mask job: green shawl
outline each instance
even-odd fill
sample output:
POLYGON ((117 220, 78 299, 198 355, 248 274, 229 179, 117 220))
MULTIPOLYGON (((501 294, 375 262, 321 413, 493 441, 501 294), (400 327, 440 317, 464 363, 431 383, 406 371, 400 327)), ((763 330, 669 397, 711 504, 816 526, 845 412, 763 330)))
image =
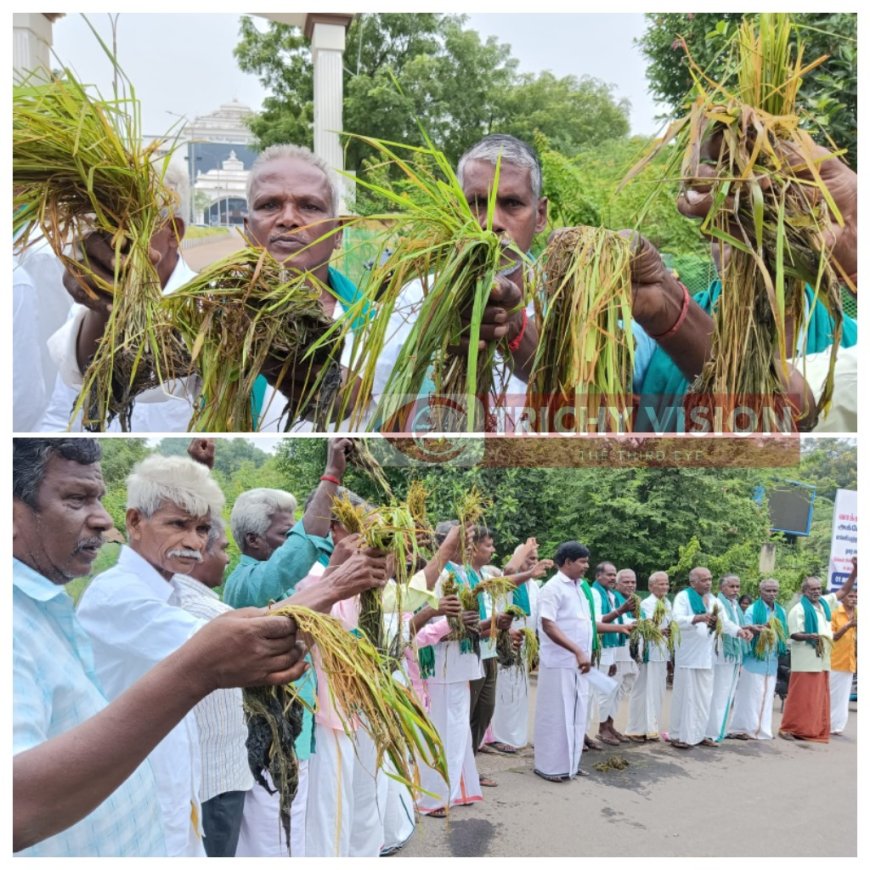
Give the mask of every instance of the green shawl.
MULTIPOLYGON (((805 618, 804 623, 804 633, 818 634, 819 629, 817 613, 811 601, 806 595, 802 595, 801 600, 805 618)), ((830 623, 831 617, 830 607, 823 597, 819 601, 827 619, 830 623)), ((816 642, 810 640, 804 641, 814 647, 816 642)))
MULTIPOLYGON (((753 603, 751 610, 751 621, 753 625, 762 625, 767 623, 771 617, 779 620, 785 632, 787 633, 787 617, 784 610, 778 603, 774 602, 774 611, 771 615, 764 601, 760 598, 753 603)), ((754 635, 750 645, 753 657, 759 660, 765 660, 772 656, 772 652, 765 657, 760 656, 757 651, 758 636, 754 635)), ((787 644, 783 641, 777 641, 776 656, 783 656, 787 651, 787 644)))
MULTIPOLYGON (((742 648, 740 639, 724 634, 723 637, 724 642, 723 651, 726 661, 739 661, 742 648)), ((729 618, 739 626, 741 625, 741 620, 737 615, 735 611, 735 605, 725 596, 720 592, 716 598, 722 603, 729 618)))
MULTIPOLYGON (((603 648, 614 648, 626 645, 627 639, 624 634, 608 633, 604 633, 601 639, 601 644, 603 648)), ((592 587, 598 591, 602 601, 602 617, 612 612, 616 607, 611 607, 607 589, 600 584, 599 581, 595 581, 592 587)), ((617 590, 610 590, 615 598, 617 607, 622 605, 625 601, 624 597, 617 590)), ((623 614, 615 622, 623 624, 623 614)))

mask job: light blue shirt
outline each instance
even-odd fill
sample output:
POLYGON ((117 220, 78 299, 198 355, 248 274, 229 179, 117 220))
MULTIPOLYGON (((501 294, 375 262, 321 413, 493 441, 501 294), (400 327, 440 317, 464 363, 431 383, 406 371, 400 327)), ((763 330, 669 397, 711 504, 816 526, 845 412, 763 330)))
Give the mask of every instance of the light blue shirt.
MULTIPOLYGON (((743 669, 749 672, 760 675, 773 676, 777 674, 779 659, 775 648, 763 659, 757 659, 752 653, 748 642, 744 651, 742 663, 743 669)), ((743 624, 748 625, 752 624, 752 604, 743 614, 743 624)), ((765 605, 768 612, 768 621, 775 611, 765 605)))
POLYGON ((324 556, 327 561, 332 552, 333 546, 331 539, 307 534, 301 519, 290 530, 284 543, 272 553, 268 560, 260 561, 244 554, 225 584, 223 598, 226 603, 235 608, 251 606, 264 608, 271 601, 278 601, 288 596, 300 580, 308 574, 312 565, 324 556))
MULTIPOLYGON (((107 703, 96 676, 91 644, 75 615, 72 600, 63 587, 48 580, 18 560, 13 559, 13 755, 30 749, 79 725, 105 708, 107 703)), ((164 856, 166 852, 155 780, 146 761, 91 813, 70 828, 18 853, 27 856, 47 857, 62 856, 164 856)))

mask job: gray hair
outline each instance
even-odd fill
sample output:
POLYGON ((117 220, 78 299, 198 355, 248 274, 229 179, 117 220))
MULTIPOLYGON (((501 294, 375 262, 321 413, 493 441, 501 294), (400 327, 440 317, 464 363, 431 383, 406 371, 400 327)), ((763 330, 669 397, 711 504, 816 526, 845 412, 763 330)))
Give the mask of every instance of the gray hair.
POLYGON ((516 137, 505 134, 492 134, 485 137, 470 148, 460 157, 457 168, 457 179, 463 184, 465 166, 469 160, 477 160, 496 165, 500 156, 502 162, 527 168, 529 171, 533 195, 537 199, 541 197, 542 189, 542 171, 540 161, 534 148, 516 137))
POLYGON ((212 517, 204 553, 210 553, 221 536, 225 535, 226 526, 221 516, 212 515, 212 517))
POLYGON ((779 588, 779 582, 774 578, 766 578, 761 580, 759 584, 759 591, 763 587, 767 585, 774 584, 779 588))
POLYGON ((82 465, 89 465, 99 462, 101 457, 101 447, 99 442, 92 438, 13 438, 13 499, 19 500, 34 510, 37 510, 38 495, 45 475, 45 468, 52 457, 57 456, 63 459, 74 461, 82 465))
POLYGON ((669 576, 666 571, 656 571, 650 574, 648 579, 648 583, 660 578, 663 578, 669 581, 669 576))
POLYGON ((154 454, 146 458, 136 465, 127 479, 127 509, 138 509, 146 518, 150 517, 166 503, 171 503, 181 508, 193 517, 208 516, 219 517, 224 503, 224 495, 207 467, 187 457, 175 456, 168 457, 154 454))
POLYGON ((636 572, 632 569, 627 568, 623 568, 618 571, 616 577, 617 583, 624 575, 630 575, 636 579, 636 572))
POLYGON ((801 591, 805 592, 807 588, 810 581, 817 581, 824 589, 824 585, 819 577, 815 576, 807 576, 802 583, 801 587, 801 591))
POLYGON ((306 147, 289 144, 276 144, 268 147, 259 154, 252 165, 246 183, 246 195, 249 209, 251 205, 251 194, 254 181, 260 169, 266 164, 277 159, 289 158, 302 160, 323 172, 329 185, 331 194, 331 216, 336 217, 338 213, 341 194, 341 190, 338 176, 325 160, 314 153, 306 147))
POLYGON ((265 535, 271 523, 273 515, 278 512, 296 513, 297 499, 290 493, 280 489, 262 488, 255 488, 242 493, 235 501, 230 518, 230 524, 233 537, 238 547, 243 550, 246 534, 251 533, 261 536, 265 535))
POLYGON ((186 171, 183 167, 173 164, 168 164, 163 179, 164 186, 174 194, 175 198, 174 216, 186 221, 190 213, 190 190, 189 179, 186 171))

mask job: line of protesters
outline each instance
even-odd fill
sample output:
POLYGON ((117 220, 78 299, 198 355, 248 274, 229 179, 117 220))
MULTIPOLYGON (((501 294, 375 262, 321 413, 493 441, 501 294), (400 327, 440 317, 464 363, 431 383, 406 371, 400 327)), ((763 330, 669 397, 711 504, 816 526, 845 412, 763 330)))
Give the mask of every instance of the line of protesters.
MULTIPOLYGON (((92 439, 13 439, 13 686, 14 690, 13 847, 29 855, 376 856, 398 850, 413 834, 418 814, 443 818, 451 807, 478 802, 495 781, 477 772, 478 751, 514 754, 528 744, 529 680, 523 668, 502 662, 496 637, 506 631, 515 653, 530 641, 522 629, 536 630, 540 639, 533 769, 547 780, 562 782, 583 774, 580 763, 590 719, 598 725, 597 740, 610 745, 658 739, 668 659, 667 643, 640 647, 630 641, 636 609, 634 572, 601 562, 591 587, 585 580, 590 551, 578 542, 565 542, 554 553, 556 572, 542 587, 537 583, 553 566, 530 537, 500 570, 491 565, 495 545, 488 529, 449 521, 437 526, 435 555, 412 574, 399 612, 388 560, 342 527, 331 508, 341 486, 352 440, 330 440, 324 474, 297 521, 294 496, 281 490, 249 490, 234 503, 229 526, 243 556, 226 579, 228 538, 220 518, 225 499, 213 477, 214 441, 194 440, 186 457, 149 456, 134 468, 127 481, 126 542, 115 565, 91 580, 75 610, 64 584, 88 573, 113 522, 104 508, 99 443, 92 439), (420 793, 413 795, 377 765, 375 748, 365 731, 346 725, 337 713, 318 655, 299 641, 293 620, 268 614, 269 603, 287 601, 334 615, 350 632, 358 628, 360 591, 382 587, 388 633, 402 638, 403 660, 395 675, 414 690, 443 741, 449 779, 424 766, 420 793), (307 705, 295 743, 300 772, 287 843, 280 821, 278 795, 251 778, 240 687, 292 682, 307 705), (478 596, 476 608, 467 610, 448 583, 473 588, 502 573, 513 592, 478 596), (625 699, 629 706, 627 734, 617 732, 614 722, 625 699)), ((725 576, 714 598, 707 568, 692 569, 689 587, 667 601, 668 575, 653 573, 641 612, 667 634, 679 625, 669 742, 677 748, 716 744, 729 734, 768 738, 777 643, 763 655, 752 654, 766 623, 778 618, 791 636, 793 681, 779 734, 799 739, 826 740, 834 711, 828 700, 831 642, 855 646, 854 571, 839 592, 823 597, 818 579, 807 578, 802 599, 786 618, 776 600, 776 581, 763 581, 759 599, 743 613, 737 603, 739 580, 725 576)))

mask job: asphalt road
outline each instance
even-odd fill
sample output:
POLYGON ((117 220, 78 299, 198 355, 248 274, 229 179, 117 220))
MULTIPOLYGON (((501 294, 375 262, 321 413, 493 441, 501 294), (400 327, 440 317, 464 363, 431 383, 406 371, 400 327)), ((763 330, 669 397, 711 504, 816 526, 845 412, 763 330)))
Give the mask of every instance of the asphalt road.
MULTIPOLYGON (((856 766, 857 714, 854 703, 845 734, 824 745, 779 740, 746 742, 729 740, 717 749, 678 750, 658 742, 583 753, 582 765, 591 775, 563 784, 548 783, 532 773, 533 749, 527 749, 517 756, 478 755, 478 769, 496 780, 499 787, 484 789, 484 802, 452 809, 447 819, 420 818, 415 834, 399 854, 404 857, 433 856, 473 857, 638 856, 857 856, 856 766), (617 753, 630 763, 624 771, 598 772, 592 766, 617 753)), ((774 729, 779 724, 780 700, 774 701, 774 729)), ((616 727, 624 726, 625 704, 616 727)), ((671 694, 669 689, 665 703, 667 712, 671 694)))

